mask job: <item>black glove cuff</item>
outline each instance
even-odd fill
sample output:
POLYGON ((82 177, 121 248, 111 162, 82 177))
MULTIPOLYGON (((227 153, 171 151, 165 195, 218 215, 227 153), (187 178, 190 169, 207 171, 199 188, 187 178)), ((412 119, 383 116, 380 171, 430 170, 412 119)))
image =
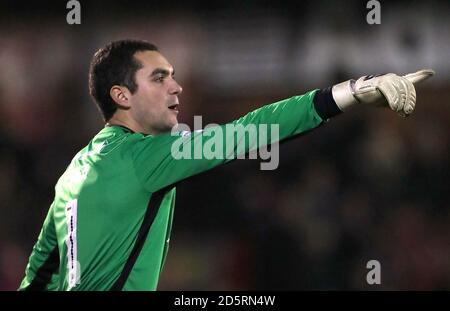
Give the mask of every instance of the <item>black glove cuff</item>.
POLYGON ((319 116, 324 120, 334 117, 342 112, 337 105, 332 95, 332 88, 328 86, 328 88, 317 91, 314 97, 313 101, 315 109, 319 116))

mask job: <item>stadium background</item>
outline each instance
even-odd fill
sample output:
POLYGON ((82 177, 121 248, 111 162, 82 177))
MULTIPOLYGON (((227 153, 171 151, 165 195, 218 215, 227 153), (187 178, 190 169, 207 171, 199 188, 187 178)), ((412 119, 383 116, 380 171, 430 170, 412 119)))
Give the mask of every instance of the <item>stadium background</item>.
POLYGON ((357 109, 304 136, 280 145, 280 167, 274 171, 260 171, 258 160, 239 160, 186 181, 179 185, 170 252, 160 282, 159 290, 244 290, 355 289, 450 289, 450 208, 449 204, 450 92, 450 4, 446 1, 382 1, 381 25, 371 26, 366 23, 366 1, 328 1, 285 3, 228 1, 222 3, 154 1, 82 1, 81 25, 67 25, 65 1, 7 1, 0 5, 0 290, 15 290, 23 276, 27 260, 53 196, 53 187, 73 156, 102 126, 102 119, 88 96, 87 74, 90 58, 97 48, 112 40, 128 37, 145 39, 157 44, 175 67, 182 87, 180 121, 193 125, 193 115, 202 115, 204 124, 230 121, 264 104, 365 74, 389 72, 405 73, 428 67, 436 70, 437 76, 419 87, 417 111, 407 121, 386 110, 357 109), (370 286, 366 284, 366 263, 372 259, 380 260, 382 270, 382 285, 370 286))

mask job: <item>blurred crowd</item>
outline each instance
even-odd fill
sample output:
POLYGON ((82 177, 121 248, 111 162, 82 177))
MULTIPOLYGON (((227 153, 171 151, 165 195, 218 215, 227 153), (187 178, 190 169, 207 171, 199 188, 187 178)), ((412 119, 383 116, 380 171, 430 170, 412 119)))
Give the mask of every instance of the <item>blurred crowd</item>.
MULTIPOLYGON (((441 77, 437 84, 431 80, 418 88, 418 101, 415 113, 406 120, 386 110, 357 108, 337 117, 318 129, 280 145, 280 166, 275 171, 260 171, 258 160, 238 160, 182 182, 177 189, 177 202, 169 254, 161 278, 159 290, 243 290, 362 289, 429 290, 450 289, 450 103, 450 71, 434 68, 441 77), (368 285, 366 263, 374 258, 381 263, 381 285, 368 285)), ((193 115, 202 115, 205 123, 226 123, 262 105, 316 88, 325 87, 360 74, 342 64, 327 69, 325 79, 321 70, 310 67, 307 75, 295 79, 265 67, 267 78, 256 77, 247 84, 230 80, 218 82, 211 69, 217 59, 225 74, 227 66, 220 54, 210 50, 212 37, 221 35, 219 22, 214 23, 215 31, 207 33, 192 18, 209 20, 204 16, 191 13, 185 19, 181 9, 171 14, 164 11, 159 19, 124 19, 121 24, 104 17, 95 23, 95 33, 89 23, 93 13, 83 15, 86 25, 66 26, 63 16, 14 21, 9 16, 0 23, 0 290, 15 290, 23 277, 27 261, 54 195, 54 185, 73 157, 104 125, 88 94, 87 74, 90 58, 96 49, 110 40, 128 37, 146 39, 157 44, 176 68, 178 79, 184 90, 180 98, 180 122, 193 124, 193 115), (166 20, 174 20, 168 27, 163 27, 166 20), (209 51, 216 56, 203 57, 209 51)), ((260 47, 225 47, 222 41, 221 53, 244 51, 254 58, 260 47)), ((301 47, 301 36, 296 43, 291 33, 288 42, 301 47)), ((300 56, 292 53, 288 62, 294 64, 300 56)), ((279 51, 272 46, 266 46, 273 57, 279 51)), ((368 73, 377 73, 377 64, 372 64, 368 73)), ((246 24, 239 20, 243 28, 253 26, 250 18, 246 24)), ((423 64, 411 64, 411 71, 418 69, 423 64)), ((439 44, 450 45, 448 36, 439 44)), ((260 8, 259 13, 264 18, 268 13, 260 8)), ((254 66, 242 73, 251 75, 254 66)))

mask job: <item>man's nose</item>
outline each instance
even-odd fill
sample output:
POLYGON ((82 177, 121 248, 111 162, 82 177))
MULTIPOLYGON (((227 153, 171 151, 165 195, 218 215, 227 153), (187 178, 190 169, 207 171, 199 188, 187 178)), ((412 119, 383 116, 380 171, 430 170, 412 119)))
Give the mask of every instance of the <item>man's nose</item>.
POLYGON ((183 92, 181 91, 183 90, 181 86, 179 85, 177 81, 173 80, 173 85, 172 85, 170 90, 170 94, 175 95, 177 95, 183 92))

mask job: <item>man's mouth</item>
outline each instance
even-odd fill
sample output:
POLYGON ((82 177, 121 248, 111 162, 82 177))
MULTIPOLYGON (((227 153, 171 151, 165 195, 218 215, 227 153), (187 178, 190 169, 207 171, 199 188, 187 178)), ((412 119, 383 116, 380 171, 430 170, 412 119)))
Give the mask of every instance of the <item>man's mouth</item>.
POLYGON ((177 111, 178 112, 179 111, 178 106, 180 104, 173 104, 167 107, 171 110, 177 111))

